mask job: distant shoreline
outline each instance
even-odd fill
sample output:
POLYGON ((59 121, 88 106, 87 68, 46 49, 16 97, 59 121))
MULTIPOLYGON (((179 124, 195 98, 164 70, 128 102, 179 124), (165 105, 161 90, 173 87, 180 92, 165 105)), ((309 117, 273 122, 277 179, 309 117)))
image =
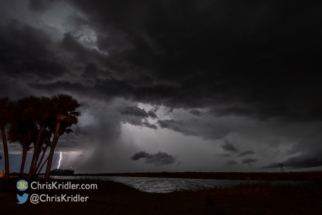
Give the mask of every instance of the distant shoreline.
POLYGON ((71 176, 111 176, 134 177, 146 177, 169 178, 180 178, 203 179, 211 179, 234 180, 252 180, 275 181, 318 181, 322 180, 322 171, 304 171, 302 172, 155 172, 133 173, 102 173, 92 174, 81 173, 70 175, 71 176))

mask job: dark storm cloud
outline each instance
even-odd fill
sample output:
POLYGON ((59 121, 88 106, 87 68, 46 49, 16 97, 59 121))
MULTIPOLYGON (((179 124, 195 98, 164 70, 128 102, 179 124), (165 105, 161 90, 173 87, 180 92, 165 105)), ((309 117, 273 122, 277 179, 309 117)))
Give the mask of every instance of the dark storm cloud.
POLYGON ((147 127, 153 129, 157 129, 157 126, 148 122, 146 118, 148 118, 150 115, 145 110, 140 108, 136 106, 123 106, 117 108, 118 112, 122 114, 123 116, 123 121, 126 122, 127 122, 133 125, 147 127))
POLYGON ((140 152, 136 153, 130 158, 133 160, 137 160, 141 158, 145 158, 151 155, 143 151, 140 152))
POLYGON ((232 152, 233 153, 237 153, 238 151, 238 149, 234 146, 229 141, 225 140, 223 145, 220 146, 226 151, 232 152))
MULTIPOLYGON (((56 80, 55 85, 48 85, 40 82, 34 85, 48 91, 54 86, 58 88, 68 87, 81 93, 85 93, 90 85, 92 91, 102 95, 117 97, 174 108, 185 107, 189 108, 212 107, 209 113, 218 116, 234 115, 265 119, 272 117, 280 117, 288 119, 299 119, 307 115, 312 116, 311 110, 315 102, 321 99, 320 94, 322 90, 319 83, 321 79, 315 75, 319 64, 318 52, 321 46, 320 40, 321 30, 317 26, 321 25, 320 2, 313 5, 285 4, 278 1, 266 1, 241 4, 236 1, 187 1, 155 1, 143 4, 126 0, 117 2, 91 1, 67 1, 85 14, 86 19, 77 15, 78 19, 70 24, 77 26, 89 26, 97 31, 97 48, 84 47, 80 39, 82 33, 65 32, 62 41, 51 45, 70 53, 68 67, 79 79, 56 80), (119 83, 110 93, 108 87, 101 87, 115 81, 119 83)), ((1 64, 3 72, 12 75, 22 74, 43 80, 51 80, 55 77, 60 77, 68 72, 66 66, 45 46, 50 43, 42 31, 27 26, 16 31, 2 26, 1 32, 2 52, 1 64)), ((29 1, 29 7, 33 10, 44 10, 51 7, 51 1, 29 1)), ((196 110, 192 110, 191 114, 200 115, 196 110)))
MULTIPOLYGON (((204 107, 224 104, 226 107, 212 109, 216 115, 239 115, 265 119, 272 117, 280 117, 288 119, 299 118, 306 114, 311 102, 321 98, 314 93, 322 91, 318 84, 321 80, 315 73, 319 67, 319 55, 321 31, 319 27, 321 23, 321 3, 307 4, 295 2, 288 4, 276 0, 272 1, 250 2, 243 4, 237 1, 156 1, 143 3, 125 0, 116 2, 86 1, 74 1, 74 5, 87 14, 89 18, 99 26, 102 34, 98 42, 100 49, 108 51, 112 49, 112 56, 136 67, 140 73, 146 74, 155 83, 167 83, 176 87, 163 97, 162 103, 168 106, 177 107, 204 107), (308 83, 317 87, 309 88, 308 83), (114 44, 119 44, 117 49, 114 44)), ((142 101, 155 101, 160 95, 152 93, 155 89, 153 85, 147 91, 151 92, 151 97, 139 95, 135 98, 142 101)))
POLYGON ((236 161, 230 160, 232 161, 227 161, 226 164, 228 166, 230 166, 238 164, 236 161))
POLYGON ((163 86, 161 85, 150 87, 144 87, 137 89, 132 83, 125 80, 117 80, 113 78, 107 80, 95 79, 95 86, 88 85, 88 83, 71 83, 68 81, 59 81, 55 83, 49 84, 34 83, 28 84, 31 88, 49 92, 63 90, 68 91, 72 93, 87 96, 93 98, 97 98, 102 99, 107 101, 112 99, 116 97, 121 97, 125 99, 143 102, 144 103, 148 103, 156 105, 170 105, 171 101, 168 100, 171 96, 172 87, 163 86))
MULTIPOLYGON (((288 155, 292 156, 281 162, 282 163, 283 163, 286 168, 296 169, 301 168, 306 168, 322 166, 322 148, 321 143, 322 139, 321 128, 320 126, 317 130, 313 131, 296 144, 288 151, 288 155), (294 155, 297 154, 299 155, 294 155)), ((266 166, 262 167, 264 168, 278 168, 278 164, 277 163, 273 163, 266 166)))
POLYGON ((201 116, 201 112, 197 110, 190 110, 190 113, 196 116, 201 116))
POLYGON ((148 114, 151 118, 155 119, 158 118, 155 112, 154 112, 150 110, 149 112, 148 110, 148 114))
MULTIPOLYGON (((82 0, 69 0, 60 5, 54 0, 39 1, 33 0, 27 2, 18 0, 14 1, 0 1, 0 95, 8 95, 13 99, 29 95, 50 95, 60 93, 68 93, 88 103, 93 100, 104 102, 108 107, 112 101, 122 98, 134 105, 138 102, 167 108, 172 111, 180 108, 191 113, 192 120, 184 117, 164 120, 160 113, 158 126, 188 135, 212 139, 222 138, 232 132, 247 132, 241 124, 246 123, 247 118, 265 120, 276 117, 277 125, 281 119, 294 120, 321 120, 322 82, 320 57, 322 29, 322 3, 297 1, 288 2, 275 0, 251 1, 223 0, 214 1, 204 0, 196 1, 166 0, 144 1, 121 0, 117 1, 82 0), (237 126, 231 120, 235 117, 241 119, 237 126), (215 123, 212 116, 224 123, 215 123)), ((61 147, 76 148, 79 141, 85 139, 89 143, 91 138, 101 142, 115 143, 120 133, 120 121, 157 130, 156 124, 152 124, 148 120, 157 119, 156 111, 130 114, 120 114, 114 106, 109 118, 97 116, 94 121, 82 126, 63 141, 61 147), (111 133, 105 131, 106 127, 111 133)), ((296 158, 289 158, 292 165, 299 166, 303 163, 315 165, 321 152, 318 140, 309 144, 300 143, 295 146, 290 153, 302 153, 296 158)), ((233 141, 234 146, 224 144, 223 149, 231 154, 250 149, 237 145, 238 141, 233 141)), ((99 159, 92 159, 87 166, 89 170, 98 162, 106 161, 103 150, 96 150, 93 156, 98 155, 99 159)), ((265 143, 279 150, 284 147, 284 142, 277 139, 265 143)))
POLYGON ((315 102, 315 104, 313 104, 309 110, 308 114, 308 118, 313 119, 322 119, 322 101, 317 101, 319 102, 315 102))
MULTIPOLYGON (((308 4, 295 2, 288 4, 276 0, 268 1, 241 3, 235 0, 225 1, 163 1, 159 0, 150 2, 123 0, 116 2, 112 1, 79 0, 67 1, 85 16, 72 15, 80 19, 69 23, 76 26, 88 26, 95 30, 97 41, 91 44, 92 48, 83 46, 82 33, 65 32, 62 40, 57 43, 51 43, 42 31, 22 23, 24 27, 2 26, 0 30, 1 44, 1 70, 11 76, 22 79, 21 73, 41 82, 31 86, 50 91, 53 86, 59 89, 65 87, 81 93, 87 92, 88 86, 92 87, 90 91, 106 97, 118 97, 158 105, 163 105, 173 108, 210 108, 210 113, 216 116, 236 115, 264 119, 279 117, 287 119, 301 119, 307 115, 311 116, 316 102, 321 101, 321 78, 316 74, 320 65, 319 51, 321 47, 321 3, 308 4), (68 68, 47 48, 48 44, 69 53, 68 68), (41 80, 52 80, 69 72, 71 69, 76 79, 55 80, 53 85, 44 84, 41 80), (114 90, 110 91, 109 83, 114 81, 114 90)), ((51 1, 41 1, 31 0, 28 4, 31 11, 49 10, 52 6, 51 1)), ((6 21, 14 19, 15 15, 11 14, 6 21)), ((193 110, 192 114, 199 114, 193 110)))
POLYGON ((48 9, 49 9, 49 8, 54 1, 58 1, 56 0, 29 0, 28 8, 33 11, 44 11, 48 9))
POLYGON ((143 121, 142 126, 147 127, 153 129, 157 129, 157 126, 154 124, 152 124, 148 122, 144 122, 143 121))
POLYGON ((118 110, 121 114, 126 115, 131 115, 141 117, 146 117, 144 118, 148 117, 148 113, 143 109, 138 108, 140 107, 133 106, 129 106, 127 107, 119 107, 118 110))
POLYGON ((12 21, 8 24, 0 25, 0 50, 1 48, 0 57, 0 71, 10 77, 20 81, 30 81, 34 82, 43 81, 51 81, 56 78, 61 77, 63 74, 68 72, 66 67, 60 59, 55 54, 55 53, 48 48, 50 45, 54 45, 48 36, 41 30, 17 21, 12 21))
POLYGON ((157 126, 148 122, 146 119, 142 119, 141 117, 131 116, 123 116, 122 119, 124 123, 128 123, 132 125, 144 127, 147 127, 153 129, 157 129, 157 126))
POLYGON ((183 135, 192 136, 197 136, 197 133, 189 128, 182 122, 174 120, 158 120, 158 124, 162 127, 160 128, 165 128, 178 132, 182 133, 183 135))
POLYGON ((246 164, 251 165, 253 163, 259 161, 257 159, 249 158, 242 160, 242 164, 246 164))
POLYGON ((246 151, 239 154, 238 157, 241 157, 246 155, 255 154, 255 152, 250 150, 248 151, 246 151))
POLYGON ((73 35, 72 31, 64 34, 64 37, 60 45, 62 48, 70 53, 73 53, 75 58, 75 59, 72 60, 76 60, 80 62, 89 62, 92 60, 98 61, 102 61, 107 60, 105 61, 109 62, 106 58, 95 49, 91 48, 87 48, 82 45, 77 39, 82 35, 73 35))
POLYGON ((176 158, 171 155, 168 154, 163 152, 159 152, 155 154, 150 154, 143 151, 136 153, 130 158, 133 160, 138 160, 142 158, 144 158, 145 159, 145 163, 152 164, 154 164, 158 166, 163 165, 169 165, 175 163, 176 159, 176 158))
MULTIPOLYGON (((292 157, 284 161, 283 164, 285 168, 294 169, 305 168, 318 167, 322 166, 322 159, 321 157, 322 153, 318 156, 310 156, 306 155, 297 157, 292 157)), ((279 168, 279 167, 278 163, 273 163, 269 165, 264 167, 265 168, 279 168)))

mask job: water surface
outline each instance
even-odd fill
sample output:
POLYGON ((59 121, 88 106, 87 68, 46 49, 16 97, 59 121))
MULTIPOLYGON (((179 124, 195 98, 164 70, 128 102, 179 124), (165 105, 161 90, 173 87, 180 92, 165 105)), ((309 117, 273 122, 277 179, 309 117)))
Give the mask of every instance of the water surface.
MULTIPOLYGON (((230 180, 206 179, 195 179, 173 178, 163 178, 141 177, 130 177, 108 176, 51 176, 51 178, 56 179, 91 179, 109 180, 122 183, 135 188, 139 190, 144 192, 155 193, 167 193, 172 192, 178 190, 197 190, 218 187, 229 187, 238 185, 243 182, 247 182, 252 183, 259 182, 257 181, 230 180)), ((300 184, 305 182, 278 181, 274 181, 273 184, 300 184)))

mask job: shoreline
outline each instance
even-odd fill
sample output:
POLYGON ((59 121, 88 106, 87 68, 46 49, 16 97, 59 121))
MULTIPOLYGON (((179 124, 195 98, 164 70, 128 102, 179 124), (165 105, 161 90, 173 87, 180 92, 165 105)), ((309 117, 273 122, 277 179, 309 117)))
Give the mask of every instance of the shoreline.
POLYGON ((317 181, 322 180, 322 171, 307 171, 303 172, 151 172, 139 173, 141 172, 135 173, 106 173, 88 174, 80 173, 67 176, 111 176, 134 177, 144 177, 167 178, 173 178, 210 179, 233 180, 241 180, 272 181, 317 181))

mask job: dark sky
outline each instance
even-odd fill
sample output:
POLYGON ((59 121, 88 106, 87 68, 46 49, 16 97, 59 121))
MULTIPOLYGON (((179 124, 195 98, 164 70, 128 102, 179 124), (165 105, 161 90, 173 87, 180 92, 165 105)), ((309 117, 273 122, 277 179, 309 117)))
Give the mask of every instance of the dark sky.
MULTIPOLYGON (((57 0, 13 0, 0 2, 0 96, 8 96, 13 100, 28 96, 50 96, 60 93, 70 94, 83 104, 78 125, 73 127, 74 133, 61 137, 53 164, 57 166, 59 154, 63 156, 61 168, 72 168, 79 172, 185 171, 262 171, 279 170, 277 163, 283 162, 286 170, 309 170, 322 169, 322 77, 321 72, 322 2, 267 0, 260 1, 218 0, 156 0, 152 1, 130 0, 112 0, 108 1, 88 0, 61 1, 57 0)), ((21 150, 19 144, 10 144, 12 171, 18 171, 21 150)), ((4 161, 0 160, 0 171, 4 161)))

